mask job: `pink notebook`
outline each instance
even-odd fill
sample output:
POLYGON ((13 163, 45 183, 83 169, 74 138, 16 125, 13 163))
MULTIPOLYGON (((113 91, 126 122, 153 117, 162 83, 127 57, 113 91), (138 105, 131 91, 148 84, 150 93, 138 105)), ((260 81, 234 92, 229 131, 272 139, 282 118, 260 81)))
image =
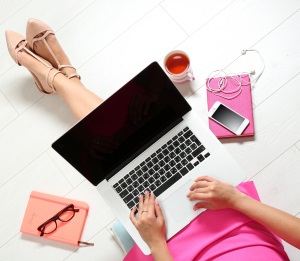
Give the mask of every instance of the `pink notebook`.
POLYGON ((82 233, 89 208, 87 203, 71 199, 33 191, 31 192, 27 207, 24 216, 20 231, 23 233, 25 233, 40 237, 40 233, 37 229, 40 225, 46 221, 51 218, 61 210, 68 205, 72 203, 74 205, 75 209, 79 209, 71 220, 67 222, 62 222, 57 219, 57 229, 53 233, 49 234, 45 234, 40 238, 54 240, 62 242, 76 246, 78 246, 82 233))
MULTIPOLYGON (((209 126, 210 130, 214 133, 217 138, 237 138, 243 136, 254 136, 254 127, 253 112, 251 90, 251 85, 249 84, 242 87, 242 92, 236 97, 232 99, 227 99, 217 96, 213 93, 207 90, 207 97, 208 111, 213 106, 216 101, 218 101, 222 103, 243 116, 249 120, 249 124, 241 135, 236 135, 211 119, 209 119, 209 126)), ((233 90, 237 88, 237 82, 231 78, 227 78, 227 84, 226 91, 233 90)), ((210 81, 210 87, 217 90, 218 81, 219 83, 219 78, 215 78, 210 81)), ((243 79, 243 83, 249 83, 250 79, 248 75, 241 75, 242 79, 243 79)), ((235 94, 228 94, 228 96, 232 96, 235 94)), ((227 95, 222 93, 225 97, 227 95)), ((236 78, 240 79, 237 75, 236 78)))

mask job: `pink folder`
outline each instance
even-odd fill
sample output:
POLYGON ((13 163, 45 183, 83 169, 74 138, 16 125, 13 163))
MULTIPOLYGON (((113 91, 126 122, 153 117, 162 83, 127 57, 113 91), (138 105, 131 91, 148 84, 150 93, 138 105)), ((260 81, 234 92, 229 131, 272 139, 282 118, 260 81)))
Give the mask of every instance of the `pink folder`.
MULTIPOLYGON (((254 136, 254 127, 253 112, 251 90, 251 84, 245 84, 251 82, 249 77, 246 73, 245 75, 241 75, 241 79, 239 76, 233 76, 238 80, 242 79, 242 81, 245 86, 242 86, 242 92, 236 97, 232 99, 226 99, 222 97, 217 96, 213 93, 207 90, 207 101, 208 109, 209 111, 216 101, 218 101, 222 103, 246 118, 249 120, 249 124, 241 135, 236 135, 219 124, 213 120, 209 119, 209 126, 210 130, 214 133, 217 138, 237 138, 243 136, 254 136)), ((237 86, 237 81, 227 76, 227 82, 226 91, 236 90, 237 86)), ((213 90, 218 88, 218 83, 220 78, 215 78, 210 80, 210 86, 213 90)), ((229 94, 219 93, 226 97, 230 97, 235 95, 235 93, 229 94)))
POLYGON ((75 209, 79 209, 79 212, 76 212, 74 217, 70 221, 66 222, 57 221, 57 229, 53 233, 49 234, 45 234, 41 238, 44 240, 49 239, 77 246, 82 234, 89 207, 85 202, 80 201, 52 195, 39 192, 33 191, 30 195, 28 203, 24 216, 20 231, 23 233, 25 233, 40 237, 40 233, 37 229, 40 225, 52 217, 61 210, 68 205, 72 203, 74 205, 75 209))

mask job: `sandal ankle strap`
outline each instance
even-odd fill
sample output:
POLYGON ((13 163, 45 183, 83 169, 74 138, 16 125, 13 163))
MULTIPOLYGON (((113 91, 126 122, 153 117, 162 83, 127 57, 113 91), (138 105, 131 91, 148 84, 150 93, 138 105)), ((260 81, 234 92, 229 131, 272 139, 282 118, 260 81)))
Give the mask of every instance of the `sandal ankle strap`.
MULTIPOLYGON (((80 80, 81 80, 81 77, 77 72, 69 75, 64 74, 69 78, 67 79, 70 79, 76 77, 80 80)), ((76 72, 76 68, 70 65, 60 65, 58 69, 60 71, 65 68, 71 68, 75 70, 76 72)))
POLYGON ((56 70, 55 68, 49 68, 49 69, 46 75, 46 82, 48 83, 49 87, 51 87, 53 91, 52 93, 57 93, 57 92, 54 86, 54 79, 57 74, 64 74, 60 71, 58 71, 58 70, 51 75, 52 74, 50 74, 52 70, 56 70))

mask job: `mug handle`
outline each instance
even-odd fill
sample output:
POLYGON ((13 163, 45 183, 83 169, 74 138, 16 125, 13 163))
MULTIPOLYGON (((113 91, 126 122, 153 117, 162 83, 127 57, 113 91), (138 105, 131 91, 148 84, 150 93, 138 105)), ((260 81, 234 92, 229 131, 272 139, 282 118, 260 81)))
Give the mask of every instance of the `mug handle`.
POLYGON ((189 73, 187 74, 191 81, 194 81, 195 79, 194 75, 191 73, 189 73))

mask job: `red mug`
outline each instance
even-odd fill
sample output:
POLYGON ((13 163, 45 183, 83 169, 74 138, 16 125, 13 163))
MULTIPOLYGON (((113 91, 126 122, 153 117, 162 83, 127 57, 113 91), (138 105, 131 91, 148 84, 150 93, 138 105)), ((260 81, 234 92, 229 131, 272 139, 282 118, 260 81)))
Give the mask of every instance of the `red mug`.
POLYGON ((167 74, 173 83, 181 84, 186 82, 195 80, 190 64, 190 60, 188 56, 185 52, 178 50, 176 50, 171 52, 165 57, 164 62, 164 66, 167 73, 167 74))

